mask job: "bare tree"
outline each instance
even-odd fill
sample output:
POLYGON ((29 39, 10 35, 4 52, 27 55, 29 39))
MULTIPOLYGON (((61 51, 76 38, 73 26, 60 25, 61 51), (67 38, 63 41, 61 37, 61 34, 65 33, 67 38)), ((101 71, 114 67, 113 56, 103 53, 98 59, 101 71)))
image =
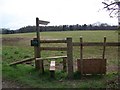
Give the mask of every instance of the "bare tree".
POLYGON ((102 2, 104 5, 104 9, 106 9, 111 12, 109 13, 110 17, 112 17, 117 16, 118 18, 118 25, 120 28, 120 0, 105 0, 102 2))

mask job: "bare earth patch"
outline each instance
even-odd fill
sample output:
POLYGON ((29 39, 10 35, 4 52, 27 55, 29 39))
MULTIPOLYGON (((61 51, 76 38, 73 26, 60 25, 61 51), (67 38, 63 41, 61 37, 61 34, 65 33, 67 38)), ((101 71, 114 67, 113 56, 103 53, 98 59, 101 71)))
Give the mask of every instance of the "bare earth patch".
POLYGON ((8 37, 10 38, 6 37, 4 38, 2 38, 2 45, 7 45, 14 46, 12 45, 16 46, 23 45, 24 42, 24 45, 28 45, 29 44, 31 39, 30 38, 26 38, 18 37, 14 38, 8 37))
POLYGON ((2 82, 2 88, 23 88, 25 87, 13 81, 3 79, 2 82))
POLYGON ((118 65, 114 66, 116 65, 110 65, 112 66, 107 66, 107 72, 113 72, 118 71, 118 65))

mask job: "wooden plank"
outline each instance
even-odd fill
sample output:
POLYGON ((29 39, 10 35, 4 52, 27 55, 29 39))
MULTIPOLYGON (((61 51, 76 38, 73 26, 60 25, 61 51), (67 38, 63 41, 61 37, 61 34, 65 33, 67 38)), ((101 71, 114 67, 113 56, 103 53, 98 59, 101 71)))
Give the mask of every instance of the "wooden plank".
POLYGON ((66 40, 62 40, 55 39, 51 40, 40 40, 40 43, 66 43, 66 40))
POLYGON ((72 38, 67 38, 67 57, 68 71, 68 78, 71 79, 72 79, 73 75, 73 51, 72 38))
MULTIPOLYGON (((91 58, 89 59, 83 59, 83 74, 105 74, 106 72, 106 59, 96 58, 91 58), (102 61, 102 66, 101 64, 102 61), (101 67, 102 67, 102 68, 101 69, 101 67)), ((81 67, 80 65, 81 65, 80 59, 77 59, 77 63, 79 67, 81 67)), ((77 70, 80 72, 81 72, 81 68, 80 68, 77 70)))
POLYGON ((51 22, 48 21, 40 20, 37 22, 42 25, 46 25, 51 22))
POLYGON ((55 66, 55 61, 51 61, 51 65, 50 63, 51 66, 55 66))
MULTIPOLYGON (((103 42, 83 42, 83 46, 103 46, 103 42)), ((106 46, 120 46, 120 42, 106 42, 106 46)), ((80 43, 78 42, 73 42, 73 46, 80 46, 80 43)))
POLYGON ((37 58, 37 60, 44 60, 53 59, 66 58, 68 57, 66 56, 55 56, 53 57, 40 58, 37 58))
POLYGON ((53 71, 55 70, 55 61, 51 61, 50 66, 50 70, 53 71))
POLYGON ((45 50, 56 51, 66 51, 68 49, 65 47, 40 47, 41 50, 45 50))
POLYGON ((22 59, 24 60, 14 62, 8 65, 10 65, 11 66, 24 63, 27 62, 34 60, 36 59, 34 58, 29 58, 25 59, 22 59))

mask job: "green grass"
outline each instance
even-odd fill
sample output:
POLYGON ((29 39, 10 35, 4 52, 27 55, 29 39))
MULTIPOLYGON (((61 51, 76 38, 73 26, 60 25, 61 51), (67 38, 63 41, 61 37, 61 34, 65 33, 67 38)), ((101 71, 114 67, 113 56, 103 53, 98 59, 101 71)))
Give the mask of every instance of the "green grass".
POLYGON ((51 88, 78 88, 76 87, 81 88, 89 88, 91 87, 96 88, 100 88, 105 87, 105 86, 103 80, 104 79, 98 76, 90 77, 89 76, 89 80, 87 76, 86 80, 84 79, 79 79, 73 80, 71 83, 71 80, 68 80, 64 78, 67 76, 65 73, 58 71, 56 73, 56 77, 55 79, 51 79, 49 76, 50 72, 49 74, 48 70, 46 70, 44 75, 40 75, 38 71, 35 71, 33 67, 23 65, 19 65, 14 68, 12 67, 8 67, 6 64, 5 66, 3 65, 4 66, 3 70, 4 74, 3 72, 4 77, 6 77, 10 79, 8 80, 13 80, 22 84, 27 85, 30 87, 36 88, 37 87, 42 88, 40 87, 44 88, 48 88, 46 87, 51 88), (87 83, 86 81, 87 79, 87 83), (102 82, 103 82, 102 84, 101 82, 102 82))
MULTIPOLYGON (((111 80, 118 75, 117 72, 118 71, 108 71, 107 74, 101 77, 99 76, 90 76, 80 79, 80 74, 79 74, 75 72, 74 75, 74 80, 71 81, 66 79, 67 75, 67 73, 66 73, 61 70, 57 70, 56 73, 56 77, 55 79, 51 79, 49 76, 49 72, 48 70, 49 64, 45 69, 45 73, 46 74, 42 75, 37 71, 35 70, 33 66, 23 65, 18 65, 15 67, 11 67, 7 65, 11 63, 12 62, 22 60, 22 59, 32 57, 34 56, 34 48, 30 46, 30 40, 34 38, 36 34, 37 33, 24 33, 20 34, 12 34, 2 35, 4 42, 3 40, 2 53, 2 64, 3 70, 2 68, 3 76, 3 77, 11 80, 15 80, 17 82, 30 87, 47 88, 104 88, 108 85, 106 85, 107 80, 111 80), (11 40, 6 40, 6 39, 10 39, 11 40)), ((63 39, 67 37, 72 37, 74 42, 79 42, 80 35, 81 36, 82 36, 84 41, 87 42, 103 42, 103 39, 105 35, 107 38, 107 42, 117 42, 118 40, 118 35, 116 31, 103 31, 99 30, 101 31, 78 31, 58 32, 41 32, 40 35, 42 39, 63 39)), ((118 63, 118 48, 116 47, 107 47, 106 50, 107 66, 116 66, 118 63)), ((84 47, 84 58, 99 57, 101 57, 102 53, 102 47, 84 47)), ((54 56, 59 55, 66 55, 66 52, 58 51, 51 51, 53 52, 48 51, 44 51, 40 54, 42 54, 42 57, 54 56)), ((74 49, 74 60, 75 62, 76 58, 79 58, 79 49, 80 48, 76 47, 74 49)), ((51 45, 46 44, 43 46, 67 46, 63 44, 49 44, 51 45)), ((61 62, 60 58, 57 62, 58 64, 61 62)))
MULTIPOLYGON (((73 39, 73 41, 79 41, 79 37, 82 36, 85 42, 86 41, 90 41, 88 42, 95 41, 100 41, 98 42, 103 41, 103 37, 106 36, 107 37, 107 41, 112 42, 118 41, 118 33, 115 31, 106 31, 98 30, 100 31, 96 30, 98 31, 71 31, 57 32, 40 32, 40 34, 41 38, 46 39, 51 39, 49 38, 54 39, 63 39, 67 37, 72 37, 73 39)), ((36 33, 24 33, 20 34, 14 34, 10 35, 12 34, 2 35, 3 38, 8 37, 14 38, 18 37, 25 38, 31 38, 31 39, 36 36, 36 33)))

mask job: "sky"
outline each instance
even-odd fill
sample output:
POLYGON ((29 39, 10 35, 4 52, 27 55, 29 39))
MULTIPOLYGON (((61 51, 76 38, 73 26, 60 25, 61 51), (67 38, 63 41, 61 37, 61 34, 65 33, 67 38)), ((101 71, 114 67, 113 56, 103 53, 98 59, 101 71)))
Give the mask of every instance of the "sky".
POLYGON ((117 25, 118 23, 118 22, 117 18, 110 18, 109 16, 109 12, 105 10, 102 10, 103 6, 102 1, 104 0, 0 0, 0 28, 6 28, 15 30, 25 26, 31 25, 31 26, 35 25, 36 16, 37 17, 41 20, 50 21, 50 22, 49 26, 54 25, 70 25, 81 24, 79 25, 88 24, 92 24, 98 22, 111 24, 109 25, 117 25))

